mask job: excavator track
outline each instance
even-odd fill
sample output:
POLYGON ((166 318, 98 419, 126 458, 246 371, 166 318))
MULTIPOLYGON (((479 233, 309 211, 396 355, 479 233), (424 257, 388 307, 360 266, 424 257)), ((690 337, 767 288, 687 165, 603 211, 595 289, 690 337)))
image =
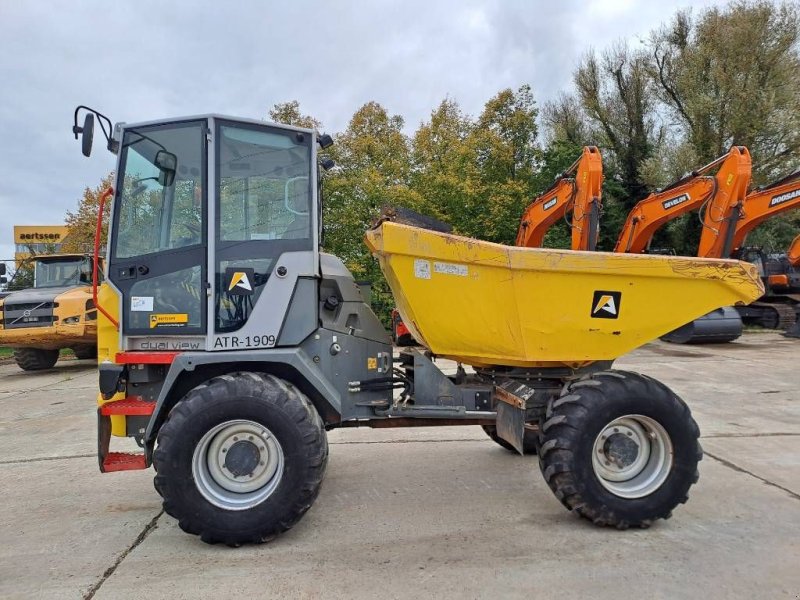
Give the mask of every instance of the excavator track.
POLYGON ((755 321, 760 325, 769 329, 779 329, 783 330, 788 328, 795 324, 797 316, 793 307, 787 304, 763 302, 754 302, 749 307, 760 310, 762 314, 755 321))

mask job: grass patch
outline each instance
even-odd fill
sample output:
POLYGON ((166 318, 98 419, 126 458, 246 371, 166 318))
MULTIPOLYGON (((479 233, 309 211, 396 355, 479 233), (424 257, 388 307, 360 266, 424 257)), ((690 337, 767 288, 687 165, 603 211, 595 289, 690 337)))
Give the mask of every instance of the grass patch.
MULTIPOLYGON (((12 357, 13 352, 12 348, 4 347, 0 347, 0 359, 8 358, 12 357)), ((74 353, 70 348, 60 349, 60 358, 70 357, 74 357, 74 353)))

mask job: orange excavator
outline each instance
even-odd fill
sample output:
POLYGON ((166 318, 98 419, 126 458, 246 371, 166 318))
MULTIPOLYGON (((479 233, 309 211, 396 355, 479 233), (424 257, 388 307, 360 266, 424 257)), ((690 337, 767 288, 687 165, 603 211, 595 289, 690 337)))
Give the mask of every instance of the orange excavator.
POLYGON ((800 269, 800 235, 796 236, 787 250, 787 258, 789 263, 792 267, 800 269))
MULTIPOLYGON (((734 231, 729 245, 722 256, 734 254, 741 249, 748 234, 756 227, 768 219, 780 213, 800 207, 800 169, 791 174, 768 185, 760 187, 748 194, 743 207, 737 211, 737 217, 734 231)), ((796 238, 791 246, 800 252, 796 238)))
MULTIPOLYGON (((790 257, 800 253, 800 235, 785 255, 766 255, 761 248, 743 247, 747 236, 753 229, 768 219, 788 210, 800 207, 800 170, 768 185, 757 188, 743 197, 741 188, 727 195, 718 195, 707 203, 703 220, 704 226, 698 250, 698 256, 713 258, 735 257, 755 264, 759 270, 765 285, 766 292, 762 299, 746 307, 737 307, 738 314, 745 323, 757 324, 772 329, 783 329, 794 324, 800 311, 800 270, 790 257)), ((736 185, 736 178, 730 181, 732 190, 736 185)))
POLYGON ((767 291, 760 301, 753 303, 752 307, 738 309, 743 320, 747 323, 753 323, 775 329, 783 329, 792 326, 800 316, 800 235, 793 241, 786 254, 768 255, 758 248, 744 246, 748 234, 766 220, 788 210, 800 208, 800 170, 767 185, 757 188, 747 195, 744 204, 733 211, 736 218, 734 230, 724 248, 724 257, 731 256, 752 262, 758 267, 767 291))
MULTIPOLYGON (((666 223, 684 214, 699 209, 703 215, 703 228, 698 256, 720 258, 722 244, 720 240, 730 236, 729 231, 735 223, 733 216, 744 201, 751 176, 751 162, 749 151, 744 146, 733 146, 729 152, 659 191, 653 193, 637 204, 628 215, 615 247, 615 252, 638 253, 648 252, 654 233, 666 223)), ((739 337, 743 330, 741 318, 733 307, 722 307, 666 335, 662 339, 676 343, 719 343, 731 341, 739 337)))
MULTIPOLYGON (((792 271, 792 274, 795 279, 797 287, 800 288, 800 235, 796 236, 787 250, 787 260, 792 271)), ((783 335, 794 338, 800 338, 800 313, 794 325, 787 330, 783 335)))
POLYGON ((527 207, 522 216, 515 244, 524 247, 541 247, 545 234, 552 225, 571 211, 571 249, 576 250, 594 250, 597 242, 600 214, 603 177, 601 154, 596 146, 586 146, 579 159, 557 178, 551 187, 538 197, 527 207))
POLYGON ((720 233, 729 226, 735 207, 741 205, 745 198, 751 175, 751 162, 749 152, 744 146, 733 146, 728 153, 664 188, 651 194, 636 205, 628 215, 615 247, 615 252, 638 253, 646 252, 656 231, 666 223, 684 214, 705 207, 703 222, 704 228, 698 253, 702 257, 721 257, 720 233), (716 168, 716 174, 711 174, 716 168))

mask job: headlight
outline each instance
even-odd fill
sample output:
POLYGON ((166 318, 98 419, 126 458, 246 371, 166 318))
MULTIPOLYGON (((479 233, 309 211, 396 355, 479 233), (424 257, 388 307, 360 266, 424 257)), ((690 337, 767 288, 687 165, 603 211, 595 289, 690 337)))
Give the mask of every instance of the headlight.
POLYGON ((62 323, 65 324, 74 324, 79 322, 81 317, 77 316, 73 316, 63 319, 62 323))

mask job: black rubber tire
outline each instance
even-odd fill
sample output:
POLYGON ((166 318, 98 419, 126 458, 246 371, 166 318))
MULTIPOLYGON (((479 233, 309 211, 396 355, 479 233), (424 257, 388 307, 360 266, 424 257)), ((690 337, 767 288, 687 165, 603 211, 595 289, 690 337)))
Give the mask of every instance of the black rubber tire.
POLYGON ((154 479, 155 488, 162 497, 165 512, 177 519, 182 530, 200 537, 206 543, 224 543, 232 546, 266 542, 295 525, 311 506, 319 492, 328 459, 328 446, 323 422, 313 405, 299 390, 289 383, 274 376, 262 373, 238 372, 214 378, 190 391, 176 405, 159 431, 153 461, 157 473, 154 479), (192 459, 194 450, 204 434, 216 425, 232 419, 248 419, 266 426, 279 442, 284 454, 283 477, 274 492, 259 504, 248 509, 235 511, 217 507, 205 499, 196 486, 192 474, 192 459))
POLYGON ((86 346, 79 346, 72 349, 77 359, 82 360, 93 359, 97 359, 97 347, 93 345, 88 345, 86 346))
POLYGON ((673 508, 687 501, 689 488, 698 480, 697 464, 702 458, 698 427, 685 403, 666 386, 655 380, 638 374, 622 371, 604 371, 565 386, 561 396, 550 403, 542 429, 539 461, 541 472, 552 491, 565 507, 600 526, 613 526, 623 530, 629 527, 649 527, 654 520, 670 518, 673 508), (602 429, 616 418, 633 414, 646 416, 656 421, 665 429, 673 444, 673 466, 663 485, 643 498, 629 499, 615 495, 601 485, 592 467, 593 444, 602 429))
POLYGON ((25 371, 33 371, 50 369, 55 365, 59 357, 59 350, 47 350, 28 348, 17 348, 13 350, 13 356, 18 366, 25 371))
MULTIPOLYGON (((523 439, 523 453, 526 455, 536 455, 539 443, 539 435, 537 431, 526 430, 523 439)), ((481 425, 482 428, 489 438, 508 451, 518 454, 516 448, 497 434, 497 429, 495 425, 481 425)))
POLYGON ((778 329, 780 321, 780 316, 776 309, 770 308, 764 308, 762 313, 758 320, 758 325, 766 329, 778 329))

